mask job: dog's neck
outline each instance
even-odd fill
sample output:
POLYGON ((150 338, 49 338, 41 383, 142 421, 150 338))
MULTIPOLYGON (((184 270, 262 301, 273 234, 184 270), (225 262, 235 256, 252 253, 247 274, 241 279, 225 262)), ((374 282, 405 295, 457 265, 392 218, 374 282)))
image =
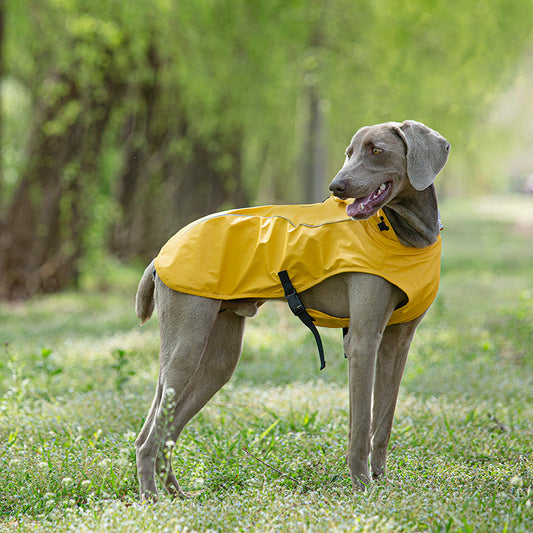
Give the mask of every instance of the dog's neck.
POLYGON ((413 189, 404 193, 382 208, 383 209, 399 240, 403 245, 418 248, 426 247, 434 243, 437 239, 440 231, 440 227, 436 193, 433 185, 423 191, 417 191, 413 189))

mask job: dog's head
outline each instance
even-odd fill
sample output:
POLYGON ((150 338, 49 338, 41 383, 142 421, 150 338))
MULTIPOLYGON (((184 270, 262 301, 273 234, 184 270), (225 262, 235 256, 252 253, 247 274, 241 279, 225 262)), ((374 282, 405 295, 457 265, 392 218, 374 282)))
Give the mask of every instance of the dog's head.
POLYGON ((402 123, 390 122, 362 128, 354 135, 346 151, 346 158, 343 166, 331 183, 329 188, 335 196, 343 199, 354 198, 354 202, 347 206, 347 214, 354 219, 366 219, 374 214, 408 188, 413 192, 427 189, 447 162, 450 148, 448 141, 437 132, 418 122, 407 120, 402 123))

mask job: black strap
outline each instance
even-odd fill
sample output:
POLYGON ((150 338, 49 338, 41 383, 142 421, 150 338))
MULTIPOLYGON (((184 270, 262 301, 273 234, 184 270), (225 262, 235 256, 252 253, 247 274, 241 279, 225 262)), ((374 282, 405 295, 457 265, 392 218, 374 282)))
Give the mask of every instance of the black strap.
POLYGON ((288 304, 292 312, 310 329, 314 336, 318 348, 321 366, 320 365, 320 370, 324 369, 326 365, 322 342, 318 331, 313 322, 313 319, 306 310, 291 282, 288 274, 286 270, 277 273, 283 287, 288 304))
MULTIPOLYGON (((349 329, 348 327, 344 327, 342 331, 343 333, 343 341, 348 333, 349 329)), ((347 358, 346 352, 345 354, 344 352, 344 357, 347 358)))

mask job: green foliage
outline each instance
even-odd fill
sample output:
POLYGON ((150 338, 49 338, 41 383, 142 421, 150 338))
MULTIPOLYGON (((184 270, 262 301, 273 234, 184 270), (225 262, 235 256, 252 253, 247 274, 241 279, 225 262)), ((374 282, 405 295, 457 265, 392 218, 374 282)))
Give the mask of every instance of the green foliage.
MULTIPOLYGON (((522 0, 482 0, 471 6, 459 1, 419 1, 406 4, 397 0, 315 2, 300 1, 246 2, 242 0, 159 2, 147 4, 140 0, 127 2, 46 0, 32 3, 28 18, 25 2, 7 1, 6 77, 18 79, 32 94, 35 101, 57 99, 64 89, 60 78, 49 78, 50 70, 74 75, 80 96, 94 94, 101 100, 110 99, 104 78, 112 71, 124 90, 124 98, 113 111, 115 120, 122 122, 130 110, 139 108, 143 87, 155 77, 146 52, 152 45, 160 58, 159 72, 161 112, 159 129, 166 130, 180 117, 187 120, 191 132, 178 140, 184 153, 191 148, 190 137, 198 137, 206 143, 217 143, 220 136, 243 134, 243 160, 250 190, 255 194, 276 175, 296 177, 306 115, 305 86, 315 86, 328 111, 330 164, 328 174, 337 167, 343 148, 355 128, 364 124, 409 117, 428 122, 449 137, 459 157, 475 122, 514 75, 525 48, 531 44, 531 28, 520 21, 533 17, 532 3, 522 0)), ((79 102, 72 102, 47 127, 50 131, 59 132, 80 112, 79 102)), ((108 148, 99 157, 110 157, 108 148)), ((285 187, 285 194, 291 196, 293 191, 285 187)))
POLYGON ((389 450, 388 475, 367 494, 353 494, 344 458, 348 428, 348 390, 340 331, 323 330, 328 367, 320 373, 313 339, 283 305, 268 305, 248 324, 243 356, 233 379, 184 430, 174 454, 174 468, 184 488, 195 495, 190 501, 172 500, 164 495, 158 506, 138 505, 134 452, 134 440, 149 407, 157 374, 158 331, 156 318, 139 330, 131 305, 136 282, 126 270, 122 276, 111 270, 106 292, 96 293, 94 281, 88 278, 86 292, 56 295, 21 304, 0 306, 0 414, 0 528, 28 531, 91 531, 246 530, 384 531, 397 530, 461 531, 530 531, 533 527, 533 465, 531 423, 533 417, 532 300, 527 288, 532 286, 530 235, 516 228, 531 208, 531 200, 500 198, 496 201, 480 200, 443 205, 444 234, 443 276, 439 296, 417 333, 403 381, 389 450), (520 252, 524 259, 502 264, 503 258, 520 252))
POLYGON ((115 362, 110 366, 115 372, 115 386, 118 392, 122 390, 127 381, 135 374, 135 371, 128 369, 128 355, 125 350, 121 349, 117 349, 114 353, 115 357, 115 362))

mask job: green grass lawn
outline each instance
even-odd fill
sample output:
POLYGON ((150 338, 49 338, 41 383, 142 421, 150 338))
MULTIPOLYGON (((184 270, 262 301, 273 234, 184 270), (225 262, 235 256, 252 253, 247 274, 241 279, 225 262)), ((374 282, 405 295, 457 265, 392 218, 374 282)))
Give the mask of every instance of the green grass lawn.
POLYGON ((184 489, 199 494, 187 502, 163 497, 157 506, 139 505, 133 442, 149 408, 157 374, 158 331, 156 318, 140 329, 133 308, 134 292, 143 268, 109 267, 100 280, 93 272, 83 290, 0 307, 0 530, 13 531, 325 531, 533 531, 533 198, 509 197, 445 202, 441 209, 444 221, 442 282, 439 296, 416 335, 403 381, 389 450, 388 475, 366 494, 353 493, 344 459, 348 428, 347 368, 339 330, 322 330, 328 366, 320 373, 313 337, 281 304, 270 304, 248 324, 242 360, 231 382, 186 428, 175 452, 175 469, 184 489), (98 293, 96 287, 113 286, 98 293))

